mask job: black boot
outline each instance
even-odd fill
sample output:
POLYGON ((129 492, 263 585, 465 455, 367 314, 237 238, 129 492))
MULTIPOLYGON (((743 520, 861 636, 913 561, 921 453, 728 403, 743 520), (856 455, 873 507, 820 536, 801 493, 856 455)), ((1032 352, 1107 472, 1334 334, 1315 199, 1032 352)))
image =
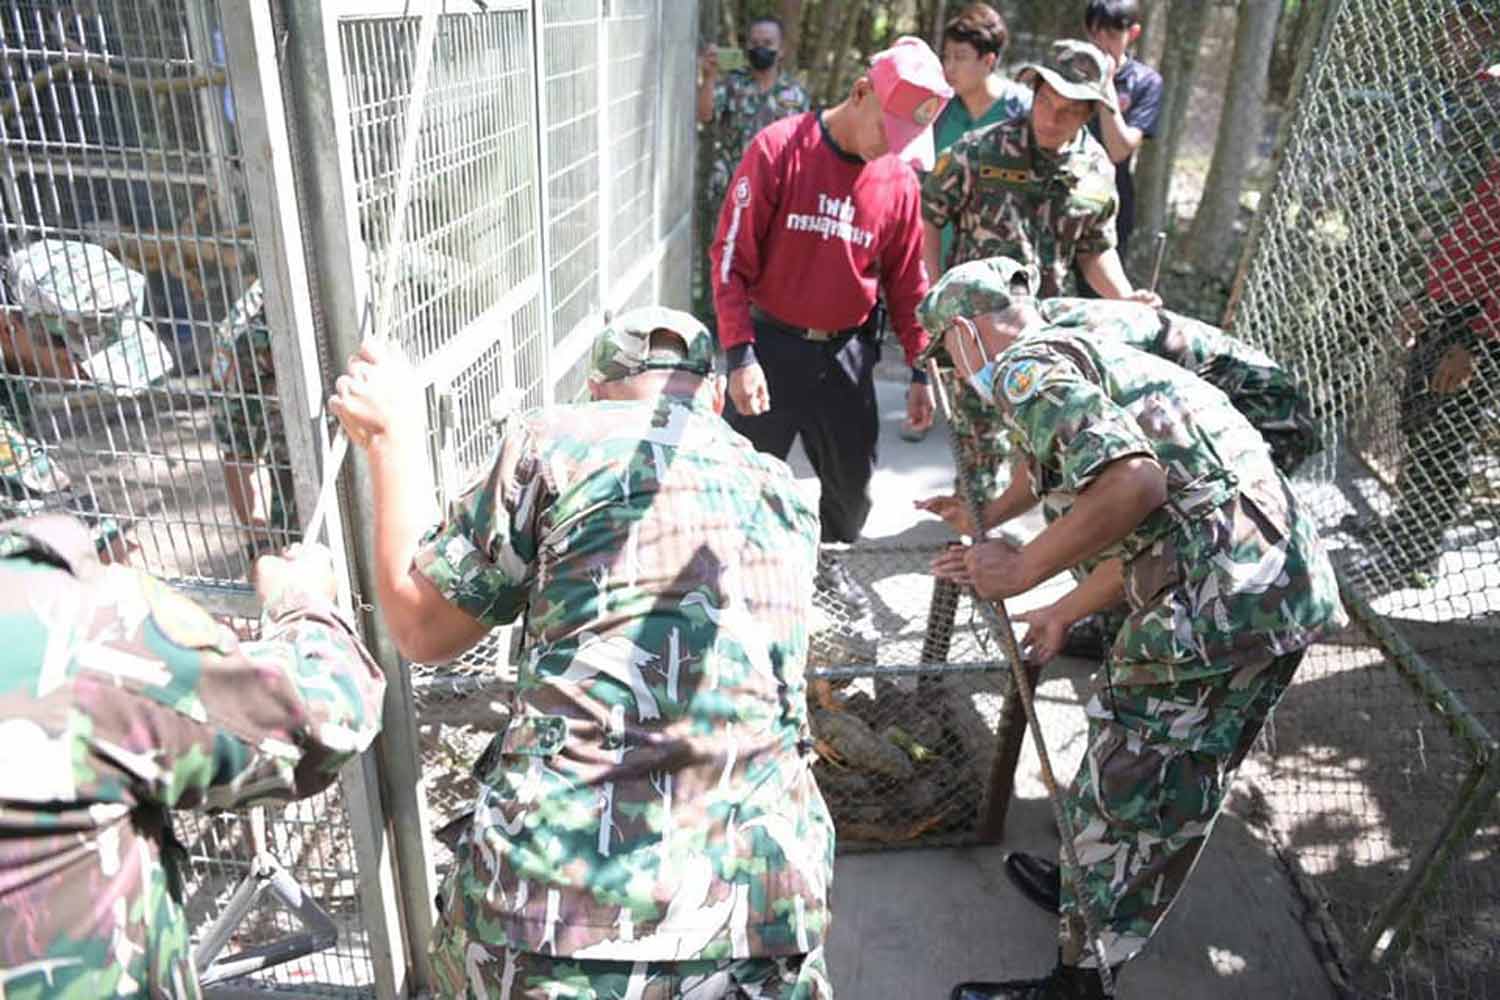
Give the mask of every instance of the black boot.
MULTIPOLYGON (((1108 1000, 1111 995, 1104 992, 1102 982, 1096 970, 1058 964, 1046 978, 995 982, 971 982, 958 984, 950 994, 950 1000, 1108 1000)), ((1117 975, 1119 967, 1112 967, 1112 971, 1117 975)))
POLYGON ((1020 852, 1013 852, 1005 856, 1005 871, 1013 884, 1033 904, 1054 915, 1060 911, 1060 868, 1056 863, 1038 856, 1020 852))

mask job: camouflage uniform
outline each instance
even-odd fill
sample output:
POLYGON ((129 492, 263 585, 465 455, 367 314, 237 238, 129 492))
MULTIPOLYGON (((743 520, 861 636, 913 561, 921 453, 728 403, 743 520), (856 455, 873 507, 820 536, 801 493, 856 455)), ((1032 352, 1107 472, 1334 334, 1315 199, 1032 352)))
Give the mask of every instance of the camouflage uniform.
MULTIPOLYGON (((1164 359, 1192 372, 1222 391, 1268 442, 1277 468, 1288 474, 1322 446, 1308 395, 1294 379, 1262 352, 1201 321, 1170 311, 1128 302, 1067 297, 1038 300, 1044 333, 1076 331, 1115 340, 1164 359)), ((996 498, 1004 487, 999 473, 1011 451, 1008 437, 995 412, 949 367, 942 372, 954 407, 954 426, 964 458, 960 487, 984 502, 996 498)), ((960 265, 940 278, 918 309, 919 320, 936 339, 959 316, 974 317, 1004 309, 1009 302, 1007 287, 1009 262, 992 259, 960 265)))
POLYGON ((922 183, 923 219, 938 228, 953 223, 957 232, 951 259, 942 262, 944 267, 1003 254, 1040 270, 1040 294, 1049 297, 1061 294, 1076 254, 1100 254, 1116 247, 1114 220, 1118 205, 1114 182, 1114 167, 1102 145, 1084 130, 1055 154, 1036 147, 1029 116, 968 133, 940 156, 922 183))
POLYGON ((1064 965, 1092 965, 1095 960, 1082 931, 1080 905, 1089 905, 1099 921, 1111 965, 1135 956, 1164 917, 1212 826, 1235 768, 1290 679, 1303 650, 1345 622, 1333 573, 1299 500, 1275 469, 1266 444, 1220 392, 1182 369, 1111 339, 1046 333, 1015 342, 979 375, 1025 459, 1040 497, 1061 513, 1113 461, 1136 455, 1154 458, 1166 474, 1168 500, 1100 557, 1122 559, 1130 611, 1106 662, 1106 683, 1088 698, 1089 745, 1068 797, 1084 901, 1075 897, 1065 870, 1061 918, 1064 965))
POLYGON ((811 110, 812 102, 807 90, 789 74, 782 72, 769 91, 762 92, 748 69, 737 69, 724 74, 715 85, 713 109, 714 116, 712 139, 714 152, 707 193, 711 214, 716 218, 729 184, 751 139, 765 127, 777 120, 811 110))
MULTIPOLYGON (((474 767, 481 791, 458 842, 433 951, 440 985, 452 995, 509 995, 521 968, 534 970, 524 997, 636 995, 620 988, 633 974, 718 975, 779 984, 753 996, 831 996, 821 969, 833 846, 832 824, 812 776, 804 672, 819 525, 783 462, 757 452, 713 412, 707 381, 696 395, 578 404, 522 413, 507 429, 494 464, 424 541, 414 565, 452 603, 486 625, 506 625, 524 611, 528 652, 519 666, 511 720, 474 767)), ((591 383, 657 367, 708 371, 714 350, 707 330, 686 314, 657 309, 628 312, 595 345, 591 383), (688 360, 646 356, 644 334, 662 325, 691 340, 688 360)))
MULTIPOLYGON (((25 326, 26 334, 39 343, 63 346, 73 358, 85 358, 129 327, 145 326, 136 318, 145 305, 146 279, 103 248, 83 241, 38 240, 13 252, 5 262, 7 285, 22 313, 8 321, 25 326)), ((65 511, 85 517, 93 530, 96 547, 104 553, 123 532, 115 518, 98 515, 90 492, 76 489, 66 471, 53 461, 36 431, 30 394, 30 381, 24 373, 6 370, 0 392, 0 517, 23 516, 48 511, 65 511)))
POLYGON ((98 564, 82 526, 68 518, 53 517, 0 524, 0 600, 5 601, 3 632, 9 650, 0 674, 0 832, 0 996, 192 998, 200 995, 175 869, 163 859, 171 808, 218 809, 311 795, 328 786, 343 763, 368 745, 378 729, 384 679, 335 609, 318 599, 290 594, 265 610, 261 642, 243 643, 194 604, 138 570, 98 564))
POLYGON ((253 467, 263 463, 270 467, 271 479, 268 516, 270 535, 250 539, 248 557, 285 546, 299 525, 291 460, 278 396, 269 330, 261 320, 264 297, 259 279, 251 284, 214 331, 211 379, 218 396, 213 422, 222 460, 253 467))

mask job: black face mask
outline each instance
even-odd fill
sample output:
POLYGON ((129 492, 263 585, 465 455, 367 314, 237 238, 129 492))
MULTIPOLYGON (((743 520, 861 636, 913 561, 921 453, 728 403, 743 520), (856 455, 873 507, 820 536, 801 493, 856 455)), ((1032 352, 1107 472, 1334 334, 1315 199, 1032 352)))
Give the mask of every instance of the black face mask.
POLYGON ((763 46, 748 49, 746 53, 749 64, 755 70, 763 71, 771 68, 775 63, 779 55, 779 50, 763 46))

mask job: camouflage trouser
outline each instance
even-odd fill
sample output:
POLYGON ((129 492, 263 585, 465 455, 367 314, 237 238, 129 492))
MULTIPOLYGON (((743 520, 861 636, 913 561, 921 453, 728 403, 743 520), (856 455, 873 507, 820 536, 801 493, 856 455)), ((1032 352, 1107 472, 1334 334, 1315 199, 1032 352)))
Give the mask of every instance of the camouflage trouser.
POLYGON ((997 411, 983 401, 954 369, 943 369, 942 373, 952 412, 952 430, 958 440, 961 464, 958 487, 963 498, 976 497, 981 505, 997 498, 1003 491, 1009 480, 1008 474, 1003 474, 1011 448, 997 411))
POLYGON ((439 995, 446 997, 482 998, 493 1000, 678 1000, 829 1000, 833 995, 821 947, 804 955, 721 961, 640 962, 575 959, 514 950, 471 942, 464 933, 445 921, 435 935, 432 957, 439 995))
MULTIPOLYGON (((1111 966, 1137 955, 1160 924, 1196 862, 1236 771, 1304 656, 1299 652, 1269 660, 1255 676, 1252 669, 1174 684, 1119 685, 1095 691, 1088 703, 1089 743, 1065 805, 1075 833, 1074 845, 1081 867, 1077 878, 1103 938, 1111 966)), ((1095 952, 1085 933, 1078 903, 1065 872, 1060 923, 1063 963, 1096 967, 1095 952)))
POLYGON ((258 552, 281 548, 290 543, 289 533, 298 525, 291 461, 268 343, 263 332, 241 332, 229 345, 216 345, 213 371, 215 387, 223 391, 212 422, 223 460, 251 466, 267 464, 271 475, 268 518, 271 535, 252 538, 251 548, 258 552))

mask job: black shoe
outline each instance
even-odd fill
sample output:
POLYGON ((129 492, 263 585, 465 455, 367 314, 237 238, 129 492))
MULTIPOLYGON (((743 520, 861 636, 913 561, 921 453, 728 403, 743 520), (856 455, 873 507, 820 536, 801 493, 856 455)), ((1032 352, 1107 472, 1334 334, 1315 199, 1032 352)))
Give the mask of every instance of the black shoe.
POLYGON ((1108 1000, 1109 996, 1104 991, 1101 979, 1095 970, 1058 964, 1047 977, 1040 979, 1002 981, 998 982, 968 982, 956 985, 950 994, 950 1000, 1108 1000))
POLYGON ((1105 617, 1099 614, 1091 614, 1070 626, 1060 649, 1062 655, 1097 661, 1105 659, 1114 636, 1106 635, 1105 617))
POLYGON ((1058 914, 1060 907, 1060 867, 1055 863, 1037 856, 1021 852, 1011 852, 1004 859, 1006 874, 1018 890, 1033 904, 1054 915, 1058 914))
POLYGON ((871 613, 871 603, 868 593, 854 578, 841 559, 832 553, 820 551, 814 587, 838 598, 847 608, 853 618, 863 618, 871 613))

